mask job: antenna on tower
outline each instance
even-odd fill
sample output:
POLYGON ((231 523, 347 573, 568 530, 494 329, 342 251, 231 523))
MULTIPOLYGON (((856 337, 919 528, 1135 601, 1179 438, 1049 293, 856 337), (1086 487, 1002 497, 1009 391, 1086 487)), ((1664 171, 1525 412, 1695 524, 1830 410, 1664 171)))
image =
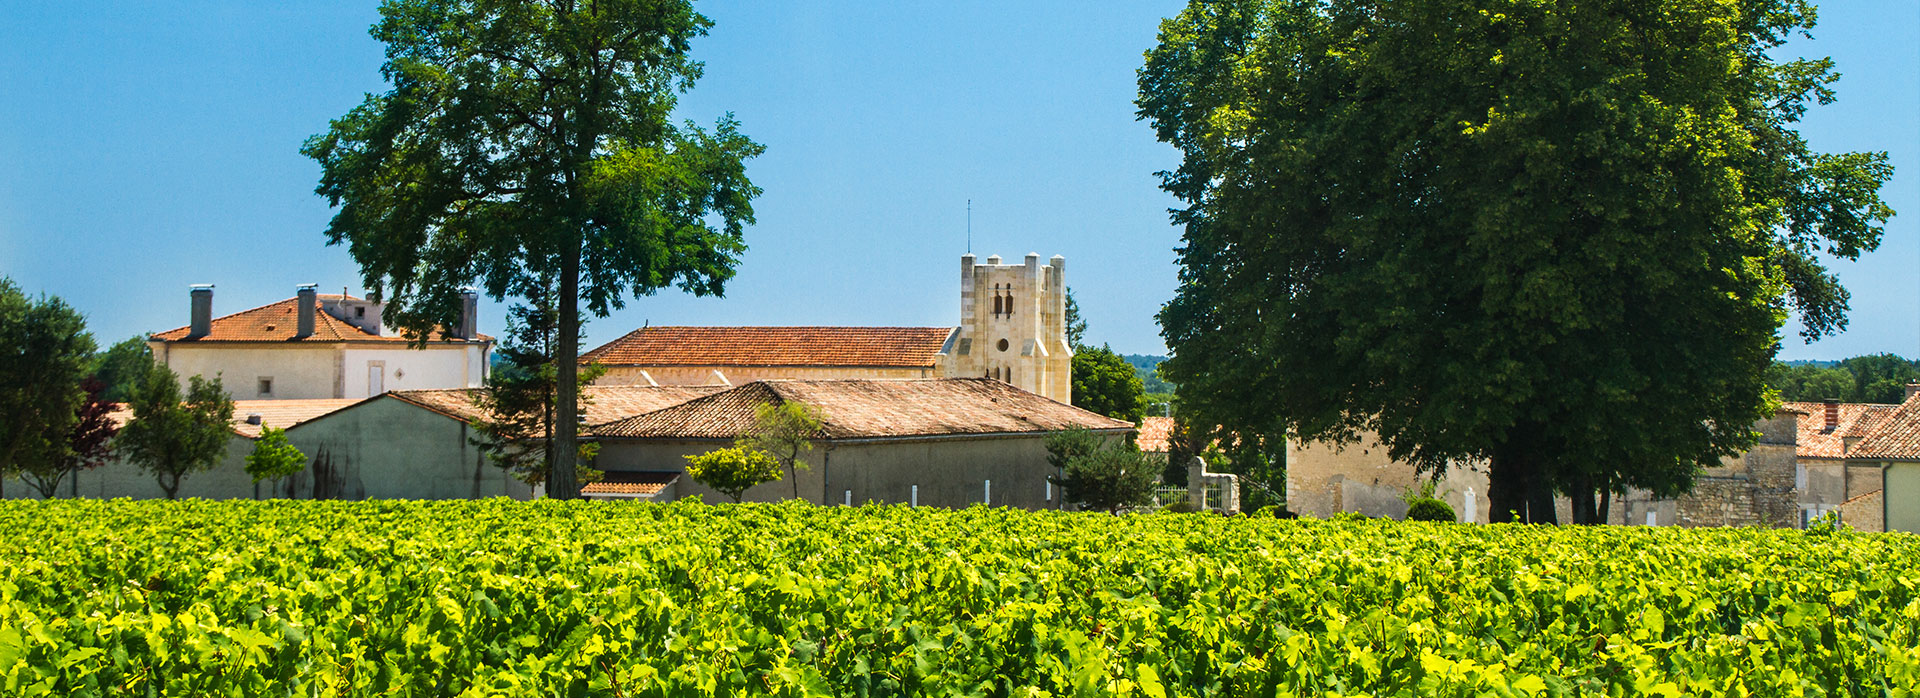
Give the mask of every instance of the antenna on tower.
POLYGON ((967 214, 966 221, 966 228, 967 240, 966 251, 971 254, 971 200, 968 198, 966 210, 967 214))

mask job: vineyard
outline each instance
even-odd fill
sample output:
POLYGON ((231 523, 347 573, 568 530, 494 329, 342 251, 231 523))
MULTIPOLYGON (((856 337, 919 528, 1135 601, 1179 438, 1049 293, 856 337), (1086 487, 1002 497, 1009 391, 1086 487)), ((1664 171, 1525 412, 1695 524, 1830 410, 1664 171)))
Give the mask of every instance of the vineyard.
POLYGON ((1544 695, 1920 695, 1920 539, 1909 535, 1725 529, 1574 528, 1272 519, 1169 514, 1114 516, 978 508, 956 511, 888 507, 512 502, 0 502, 0 696, 394 696, 969 695, 989 696, 1544 695))

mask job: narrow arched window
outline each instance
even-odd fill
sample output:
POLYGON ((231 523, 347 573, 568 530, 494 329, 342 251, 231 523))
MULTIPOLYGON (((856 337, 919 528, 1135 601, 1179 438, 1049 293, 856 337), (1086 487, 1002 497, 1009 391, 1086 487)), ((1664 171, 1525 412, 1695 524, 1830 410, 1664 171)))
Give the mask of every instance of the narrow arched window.
POLYGON ((993 298, 993 315, 996 319, 1001 315, 1003 310, 1002 300, 997 283, 994 287, 993 298))
POLYGON ((1013 316, 1014 302, 1013 296, 1010 286, 1006 295, 1006 316, 1009 317, 1013 316))

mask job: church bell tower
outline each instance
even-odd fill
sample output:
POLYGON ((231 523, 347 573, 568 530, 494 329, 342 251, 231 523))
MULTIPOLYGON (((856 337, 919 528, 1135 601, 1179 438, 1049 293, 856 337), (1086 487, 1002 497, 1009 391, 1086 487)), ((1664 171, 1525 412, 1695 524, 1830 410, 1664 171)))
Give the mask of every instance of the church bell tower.
POLYGON ((984 377, 996 379, 1063 403, 1071 403, 1071 350, 1065 333, 1065 258, 1056 255, 1043 265, 1037 252, 1026 254, 1023 264, 1002 264, 999 255, 989 256, 982 265, 971 253, 961 256, 961 323, 942 351, 945 374, 951 377, 984 377))

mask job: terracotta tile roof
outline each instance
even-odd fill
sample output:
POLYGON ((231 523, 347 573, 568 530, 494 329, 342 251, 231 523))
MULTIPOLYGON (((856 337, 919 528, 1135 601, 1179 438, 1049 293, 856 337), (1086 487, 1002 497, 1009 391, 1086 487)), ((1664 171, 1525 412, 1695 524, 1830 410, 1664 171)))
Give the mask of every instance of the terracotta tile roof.
MULTIPOLYGON (((311 343, 362 342, 382 342, 403 343, 408 341, 405 337, 376 335, 365 331, 320 309, 325 303, 344 299, 357 300, 340 294, 317 294, 314 333, 305 339, 296 339, 298 298, 291 298, 263 306, 212 319, 209 335, 199 338, 188 339, 189 325, 153 334, 153 340, 171 342, 288 342, 295 341, 311 343)), ((491 337, 481 335, 477 341, 491 341, 491 337)))
POLYGON ((260 414, 264 425, 284 429, 319 417, 361 402, 361 399, 343 399, 235 400, 234 405, 233 432, 248 438, 258 438, 262 431, 261 425, 246 424, 247 417, 251 414, 260 414))
POLYGON ((1141 451, 1152 453, 1165 453, 1169 451, 1169 442, 1173 421, 1170 417, 1146 416, 1139 427, 1139 431, 1136 442, 1141 451))
POLYGON ((582 363, 593 361, 612 366, 826 366, 932 368, 952 328, 934 327, 681 327, 643 327, 581 356, 582 363))
POLYGON ((1894 460, 1920 460, 1920 394, 1916 394, 1878 418, 1870 429, 1846 455, 1850 458, 1860 458, 1894 460))
MULTIPOLYGON (((650 386, 640 385, 590 386, 585 389, 592 401, 585 409, 588 424, 597 424, 610 422, 678 404, 723 390, 723 386, 650 386)), ((390 391, 387 395, 462 421, 470 421, 485 415, 472 402, 479 389, 430 389, 420 390, 390 391)))
MULTIPOLYGON (((291 400, 245 400, 235 401, 231 429, 235 434, 248 438, 258 438, 262 432, 262 426, 245 423, 250 414, 260 414, 264 425, 284 429, 358 403, 359 399, 295 399, 291 400)), ((109 418, 118 428, 123 427, 133 419, 133 411, 127 403, 117 403, 113 412, 109 413, 109 418)))
POLYGON ((1076 427, 1100 430, 1130 429, 1131 423, 1109 418, 1030 393, 1003 382, 984 378, 911 380, 794 380, 760 381, 595 428, 596 436, 618 438, 647 438, 732 439, 751 428, 755 406, 767 403, 801 402, 812 406, 821 414, 824 438, 841 439, 1059 431, 1076 427))
POLYGON ((1875 424, 1898 408, 1894 405, 1855 403, 1840 403, 1837 428, 1830 432, 1825 430, 1825 404, 1820 402, 1787 402, 1782 405, 1784 411, 1797 412, 1797 442, 1796 455, 1800 458, 1815 458, 1838 459, 1845 457, 1843 439, 1864 437, 1875 424))
POLYGON ((584 496, 607 496, 649 498, 659 493, 672 483, 681 474, 677 472, 634 472, 608 471, 600 481, 583 485, 580 492, 584 496))

